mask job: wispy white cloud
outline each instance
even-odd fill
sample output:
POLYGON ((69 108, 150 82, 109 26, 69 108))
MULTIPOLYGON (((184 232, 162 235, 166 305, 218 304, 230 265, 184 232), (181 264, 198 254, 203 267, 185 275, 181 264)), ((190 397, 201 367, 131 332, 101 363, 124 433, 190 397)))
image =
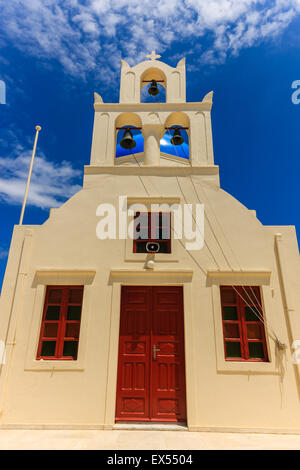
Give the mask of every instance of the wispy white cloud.
MULTIPOLYGON (((82 172, 74 169, 69 162, 63 161, 58 164, 48 160, 43 153, 39 152, 39 154, 35 159, 28 198, 28 204, 44 209, 55 207, 59 207, 65 200, 82 188, 75 182, 82 172)), ((11 204, 21 204, 23 200, 31 156, 31 151, 27 151, 19 144, 16 148, 13 154, 5 158, 0 158, 0 199, 11 204)))
POLYGON ((187 50, 195 47, 195 41, 204 39, 205 47, 197 59, 199 63, 224 61, 229 54, 237 54, 242 49, 270 39, 280 34, 300 12, 300 0, 172 0, 161 0, 157 2, 149 0, 74 0, 0 0, 2 18, 6 18, 2 28, 5 35, 14 45, 23 51, 38 57, 58 60, 67 72, 73 75, 84 77, 87 73, 100 70, 102 79, 109 82, 119 66, 120 56, 132 63, 136 63, 143 59, 148 52, 155 49, 161 53, 168 49, 173 43, 180 40, 187 50))
POLYGON ((8 250, 6 250, 0 247, 0 260, 5 259, 7 258, 8 254, 8 250))

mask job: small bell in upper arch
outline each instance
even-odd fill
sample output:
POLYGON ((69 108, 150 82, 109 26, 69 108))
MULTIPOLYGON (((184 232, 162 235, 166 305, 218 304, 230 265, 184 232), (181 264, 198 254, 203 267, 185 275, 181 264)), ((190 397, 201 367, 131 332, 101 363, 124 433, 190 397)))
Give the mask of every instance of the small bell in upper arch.
POLYGON ((152 80, 151 84, 148 90, 148 93, 153 96, 156 96, 159 92, 158 85, 157 87, 157 82, 154 80, 152 80))
POLYGON ((121 141, 120 142, 120 146, 125 149, 130 150, 128 149, 133 149, 136 145, 136 143, 134 139, 133 138, 131 130, 128 128, 126 129, 125 129, 123 137, 121 141))
POLYGON ((171 143, 174 145, 179 146, 177 145, 182 145, 184 141, 183 137, 181 136, 180 129, 176 127, 172 138, 171 139, 171 143))

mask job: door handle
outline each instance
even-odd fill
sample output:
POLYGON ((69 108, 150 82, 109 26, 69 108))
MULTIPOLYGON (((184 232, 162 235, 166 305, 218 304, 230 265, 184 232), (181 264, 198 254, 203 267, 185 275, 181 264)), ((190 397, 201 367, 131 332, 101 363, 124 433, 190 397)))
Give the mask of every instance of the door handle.
POLYGON ((160 349, 155 347, 157 346, 155 345, 153 345, 153 360, 156 360, 156 354, 159 350, 160 352, 160 349))

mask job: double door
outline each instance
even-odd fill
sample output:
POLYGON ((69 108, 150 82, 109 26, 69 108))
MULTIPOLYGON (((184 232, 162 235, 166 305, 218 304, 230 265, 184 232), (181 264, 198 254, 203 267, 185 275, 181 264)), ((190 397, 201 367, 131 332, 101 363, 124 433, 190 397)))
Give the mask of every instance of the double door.
POLYGON ((179 422, 186 421, 185 365, 184 350, 183 290, 177 286, 123 286, 121 296, 121 310, 116 407, 116 421, 126 421, 179 422))

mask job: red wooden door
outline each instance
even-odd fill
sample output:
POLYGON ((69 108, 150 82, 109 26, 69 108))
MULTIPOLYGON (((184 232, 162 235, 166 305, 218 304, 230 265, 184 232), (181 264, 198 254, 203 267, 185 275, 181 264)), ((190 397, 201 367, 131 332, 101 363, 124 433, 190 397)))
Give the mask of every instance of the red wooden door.
POLYGON ((185 378, 184 339, 183 304, 183 296, 182 287, 153 287, 152 306, 152 331, 151 340, 152 352, 151 363, 152 367, 151 394, 152 398, 151 403, 151 416, 153 420, 160 421, 186 421, 185 378), (154 348, 159 350, 156 353, 156 359, 153 358, 154 348))
POLYGON ((150 382, 150 371, 149 352, 151 347, 150 343, 151 319, 151 290, 147 287, 133 287, 122 287, 121 303, 120 333, 117 396, 116 416, 118 420, 125 420, 144 421, 149 419, 149 404, 150 396, 149 392, 150 382))
POLYGON ((116 414, 116 421, 144 421, 169 422, 186 421, 185 374, 184 344, 183 303, 183 293, 181 287, 141 286, 122 286, 118 372, 116 414))

